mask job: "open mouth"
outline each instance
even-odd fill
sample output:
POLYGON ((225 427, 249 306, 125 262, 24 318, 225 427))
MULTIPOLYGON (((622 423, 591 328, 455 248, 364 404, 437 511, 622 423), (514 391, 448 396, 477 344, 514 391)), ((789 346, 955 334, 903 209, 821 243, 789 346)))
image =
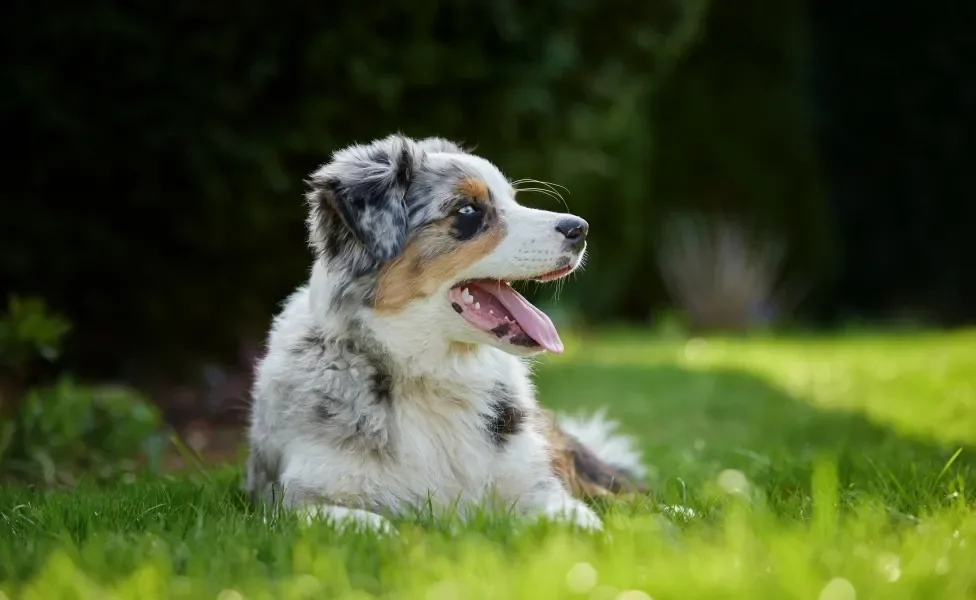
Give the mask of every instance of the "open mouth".
MULTIPOLYGON (((531 348, 542 348, 556 354, 562 353, 564 348, 555 327, 548 316, 511 287, 509 283, 502 280, 483 279, 462 282, 450 289, 450 297, 454 310, 473 326, 513 345, 531 348)), ((549 281, 562 277, 573 269, 568 267, 533 279, 539 281, 549 281)))

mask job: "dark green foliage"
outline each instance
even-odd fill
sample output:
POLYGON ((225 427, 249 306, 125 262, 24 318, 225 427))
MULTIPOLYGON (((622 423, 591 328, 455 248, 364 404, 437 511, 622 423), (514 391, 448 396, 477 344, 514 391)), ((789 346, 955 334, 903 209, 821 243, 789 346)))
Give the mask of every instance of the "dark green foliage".
POLYGON ((788 269, 796 284, 819 285, 830 274, 835 257, 816 151, 810 135, 812 108, 808 106, 804 76, 807 58, 804 10, 795 2, 750 1, 713 3, 702 43, 694 48, 659 96, 656 106, 657 146, 654 186, 657 212, 694 209, 712 215, 723 215, 786 242, 788 269))
POLYGON ((70 329, 70 325, 62 315, 52 313, 43 300, 36 298, 22 298, 18 296, 11 296, 4 314, 0 315, 0 416, 10 411, 20 399, 30 385, 43 378, 48 369, 60 355, 63 338, 70 329))
POLYGON ((8 482, 12 480, 46 484, 72 483, 83 474, 90 478, 114 481, 120 474, 135 471, 145 458, 147 450, 158 457, 166 441, 159 433, 160 419, 158 408, 136 392, 124 387, 83 385, 69 377, 61 377, 52 385, 31 389, 0 427, 0 480, 8 482))
POLYGON ((0 316, 0 401, 0 486, 16 481, 40 484, 71 483, 83 472, 96 479, 113 479, 123 472, 135 470, 138 460, 145 459, 147 450, 161 451, 163 439, 157 436, 161 422, 158 409, 144 397, 125 387, 83 385, 64 373, 52 383, 32 385, 33 366, 42 359, 52 361, 57 357, 62 335, 67 331, 67 324, 60 315, 48 313, 43 303, 34 299, 22 300, 13 298, 6 315, 0 316))
POLYGON ((7 312, 0 321, 0 368, 15 373, 20 377, 25 376, 25 371, 33 366, 35 360, 39 357, 51 362, 59 356, 62 338, 70 329, 70 325, 61 315, 51 314, 43 300, 36 298, 22 298, 14 296, 9 298, 7 312))
MULTIPOLYGON (((46 5, 45 11, 13 10, 5 20, 4 50, 16 59, 4 67, 5 93, 0 101, 8 144, 16 149, 0 244, 1 290, 41 295, 69 316, 77 328, 66 359, 86 372, 134 375, 130 368, 182 364, 229 351, 242 337, 261 337, 277 304, 307 273, 302 179, 340 146, 401 130, 408 135, 442 135, 474 145, 514 178, 531 177, 566 185, 569 207, 592 222, 592 267, 562 295, 562 303, 596 321, 621 317, 643 319, 666 301, 653 266, 652 241, 668 208, 689 204, 709 208, 706 193, 723 193, 723 209, 751 218, 760 215, 790 242, 802 274, 816 280, 826 251, 817 175, 807 141, 797 82, 801 64, 803 3, 738 2, 735 9, 695 0, 622 3, 591 0, 532 2, 458 0, 367 5, 352 2, 235 4, 164 2, 125 4, 92 1, 46 5), (754 72, 730 87, 730 72, 754 72), (749 49, 729 54, 742 41, 749 49)), ((523 199, 557 210, 556 201, 526 194, 523 199)))
POLYGON ((880 312, 947 323, 971 322, 976 316, 976 266, 973 233, 976 222, 976 182, 973 161, 976 156, 976 80, 972 75, 976 57, 976 3, 961 1, 879 3, 823 0, 812 4, 817 59, 814 72, 820 110, 819 127, 826 169, 832 183, 831 198, 839 229, 840 250, 846 258, 841 274, 825 303, 844 316, 880 312))

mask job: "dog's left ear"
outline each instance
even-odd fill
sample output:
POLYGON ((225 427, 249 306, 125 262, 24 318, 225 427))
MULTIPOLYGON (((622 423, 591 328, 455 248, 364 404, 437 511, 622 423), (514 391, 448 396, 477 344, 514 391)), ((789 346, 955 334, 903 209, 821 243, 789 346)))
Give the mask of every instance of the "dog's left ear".
POLYGON ((337 212, 345 226, 377 262, 384 263, 398 257, 403 251, 408 235, 408 213, 405 201, 407 189, 423 161, 423 151, 411 140, 401 135, 394 135, 367 145, 355 145, 336 152, 332 161, 315 173, 310 182, 314 190, 311 198, 313 214, 321 211, 320 203, 326 202, 337 212))

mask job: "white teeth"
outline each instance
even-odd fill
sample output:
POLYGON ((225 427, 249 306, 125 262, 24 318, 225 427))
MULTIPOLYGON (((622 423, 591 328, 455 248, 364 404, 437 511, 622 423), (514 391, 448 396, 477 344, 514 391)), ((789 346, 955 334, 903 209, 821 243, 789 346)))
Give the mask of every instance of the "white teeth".
POLYGON ((476 310, 480 310, 481 306, 480 303, 476 302, 474 306, 476 310))
POLYGON ((467 304, 472 304, 474 300, 473 296, 469 292, 468 288, 464 288, 461 295, 463 301, 467 304))

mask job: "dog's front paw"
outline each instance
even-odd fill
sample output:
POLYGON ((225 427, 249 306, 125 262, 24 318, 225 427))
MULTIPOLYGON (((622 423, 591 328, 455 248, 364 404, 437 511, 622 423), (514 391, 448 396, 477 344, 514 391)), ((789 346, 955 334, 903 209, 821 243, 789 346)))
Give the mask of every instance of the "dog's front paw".
POLYGON ((309 509, 306 516, 307 523, 323 520, 332 523, 337 530, 344 530, 351 529, 385 535, 396 535, 397 531, 388 519, 376 513, 360 509, 348 508, 336 506, 316 506, 309 509))
POLYGON ((336 526, 341 529, 344 528, 352 528, 377 534, 388 535, 395 535, 397 532, 390 521, 386 518, 378 514, 367 511, 357 511, 353 516, 340 519, 336 519, 336 526))
POLYGON ((590 531, 603 531, 603 522, 593 510, 581 501, 574 498, 566 498, 551 501, 545 505, 542 516, 555 521, 568 522, 582 529, 590 531))

